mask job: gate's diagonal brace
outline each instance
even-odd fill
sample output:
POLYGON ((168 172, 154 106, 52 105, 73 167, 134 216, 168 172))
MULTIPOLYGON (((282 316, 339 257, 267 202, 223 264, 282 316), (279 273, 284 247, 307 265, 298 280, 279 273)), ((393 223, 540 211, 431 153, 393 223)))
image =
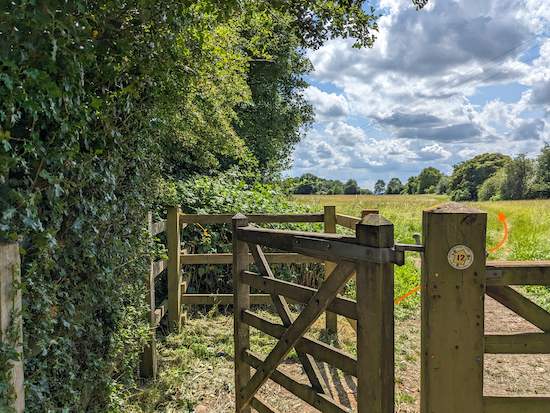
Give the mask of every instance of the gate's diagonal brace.
POLYGON ((240 397, 239 404, 243 407, 247 406, 258 390, 265 382, 276 368, 280 364, 304 333, 326 309, 351 277, 354 272, 355 267, 355 263, 346 261, 341 261, 332 273, 322 285, 296 320, 285 332, 272 351, 242 390, 240 397))
MULTIPOLYGON (((296 350, 301 363, 310 381, 312 388, 317 392, 326 394, 330 394, 329 390, 324 380, 321 375, 317 365, 313 357, 310 355, 301 351, 296 350)), ((257 265, 260 274, 271 278, 275 278, 263 253, 259 245, 249 243, 248 245, 254 258, 255 264, 257 265)), ((280 316, 284 326, 288 328, 293 322, 293 318, 285 298, 275 294, 271 294, 271 298, 280 316)))

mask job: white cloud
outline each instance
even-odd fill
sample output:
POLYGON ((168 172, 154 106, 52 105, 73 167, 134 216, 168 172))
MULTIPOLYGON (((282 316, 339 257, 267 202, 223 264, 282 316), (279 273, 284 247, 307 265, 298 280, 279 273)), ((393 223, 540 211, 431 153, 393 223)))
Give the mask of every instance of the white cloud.
POLYGON ((545 139, 550 139, 550 119, 540 119, 550 115, 550 41, 549 37, 550 3, 537 0, 488 0, 434 1, 417 13, 410 1, 380 0, 380 6, 385 14, 379 21, 380 32, 373 49, 352 50, 349 38, 330 41, 309 55, 316 70, 310 76, 320 84, 307 90, 307 95, 317 108, 317 121, 332 122, 307 136, 306 142, 298 144, 295 166, 305 158, 322 172, 329 170, 362 181, 361 176, 371 175, 367 181, 390 178, 384 174, 394 171, 403 180, 430 165, 451 173, 451 165, 475 155, 487 152, 499 152, 512 155, 520 152, 535 155, 545 139), (515 84, 528 89, 514 102, 507 93, 508 84, 515 84), (368 125, 362 129, 349 125, 348 117, 352 115, 368 125), (323 85, 329 83, 340 89, 340 94, 323 92, 323 85), (327 159, 316 155, 328 154, 327 148, 319 147, 320 142, 326 142, 332 152, 330 166, 327 159), (477 97, 487 90, 487 103, 477 97), (512 49, 512 53, 496 57, 512 49))

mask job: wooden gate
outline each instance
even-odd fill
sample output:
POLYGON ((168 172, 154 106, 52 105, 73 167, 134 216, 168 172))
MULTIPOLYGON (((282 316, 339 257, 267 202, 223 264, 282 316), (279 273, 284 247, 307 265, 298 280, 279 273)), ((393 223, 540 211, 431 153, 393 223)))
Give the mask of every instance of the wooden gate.
POLYGON ((275 412, 273 408, 256 397, 257 391, 269 378, 322 412, 349 412, 348 408, 332 398, 314 360, 323 361, 357 378, 357 399, 359 412, 394 412, 394 374, 393 265, 404 263, 404 248, 395 248, 393 224, 380 215, 369 215, 356 225, 356 236, 274 230, 249 227, 246 216, 239 214, 233 218, 233 242, 236 405, 236 412, 249 412, 251 407, 260 412, 275 412), (279 280, 274 277, 262 252, 261 246, 294 252, 336 263, 336 267, 318 290, 279 280), (303 335, 325 310, 357 321, 357 357, 303 335), (274 323, 250 311, 250 286, 270 293, 282 323, 274 323), (310 381, 310 386, 296 382, 276 368, 294 347, 310 381), (250 325, 280 340, 265 359, 249 350, 249 329, 250 325), (356 272, 357 301, 338 296, 339 291, 356 272), (287 298, 307 305, 294 321, 287 305, 287 298), (248 249, 252 252, 259 273, 249 272, 248 249), (256 371, 251 375, 251 366, 256 371))
POLYGON ((249 227, 246 216, 239 214, 233 218, 233 240, 236 412, 251 412, 251 407, 261 413, 276 411, 255 396, 258 390, 269 378, 322 412, 347 412, 348 408, 333 400, 317 370, 315 360, 323 361, 357 378, 357 408, 359 413, 389 413, 394 411, 393 265, 403 265, 405 250, 420 251, 422 258, 422 322, 421 413, 541 413, 550 411, 550 397, 492 397, 483 395, 484 353, 550 354, 550 314, 523 296, 509 285, 550 285, 550 261, 514 262, 486 262, 486 235, 487 213, 452 201, 423 211, 423 245, 393 244, 393 224, 380 215, 369 215, 356 225, 356 236, 271 230, 249 227), (261 246, 293 252, 335 263, 336 267, 318 290, 279 280, 274 277, 261 250, 261 246), (357 357, 303 335, 325 310, 357 321, 357 357), (484 335, 484 298, 486 293, 542 330, 542 333, 511 335, 484 335), (271 294, 282 323, 274 323, 250 311, 250 286, 271 294), (250 325, 280 340, 265 360, 249 350, 249 332, 250 325), (310 385, 298 383, 278 369, 278 365, 294 347, 309 379, 310 385), (339 297, 338 292, 356 272, 357 301, 339 297), (286 303, 287 298, 307 305, 294 321, 286 303), (260 273, 249 272, 248 253, 249 248, 260 273))

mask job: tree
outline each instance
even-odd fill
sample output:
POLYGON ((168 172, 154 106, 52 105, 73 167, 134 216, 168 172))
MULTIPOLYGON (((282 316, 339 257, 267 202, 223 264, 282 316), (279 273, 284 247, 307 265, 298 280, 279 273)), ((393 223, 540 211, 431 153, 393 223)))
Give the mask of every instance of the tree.
POLYGON ((350 179, 345 183, 344 188, 344 194, 358 194, 360 193, 360 189, 357 184, 356 180, 350 179))
POLYGON ((377 194, 383 194, 386 186, 384 181, 380 179, 375 183, 374 189, 374 193, 377 194))
POLYGON ((454 165, 454 170, 449 181, 449 191, 453 200, 477 200, 477 189, 488 178, 510 161, 510 157, 497 153, 490 154, 484 153, 464 162, 454 165))
POLYGON ((501 199, 506 200, 514 200, 525 199, 527 194, 528 184, 533 178, 533 161, 525 156, 524 154, 520 154, 515 158, 510 161, 503 167, 504 173, 504 178, 502 181, 500 191, 501 199))
POLYGON ((404 187, 402 193, 409 194, 417 194, 418 192, 418 187, 417 178, 416 176, 412 176, 410 177, 409 177, 407 182, 404 187))
POLYGON ((344 189, 341 184, 337 183, 333 186, 332 190, 332 194, 335 195, 343 194, 344 193, 344 189))
POLYGON ((389 182, 386 189, 386 194, 400 194, 404 187, 399 178, 392 178, 389 182))
POLYGON ((440 171, 433 167, 427 167, 429 168, 424 168, 416 179, 418 187, 418 194, 424 194, 429 192, 429 189, 433 190, 443 175, 440 171))
POLYGON ((541 150, 539 155, 536 160, 535 175, 534 182, 530 186, 529 190, 531 197, 542 198, 550 198, 550 143, 545 143, 541 150))

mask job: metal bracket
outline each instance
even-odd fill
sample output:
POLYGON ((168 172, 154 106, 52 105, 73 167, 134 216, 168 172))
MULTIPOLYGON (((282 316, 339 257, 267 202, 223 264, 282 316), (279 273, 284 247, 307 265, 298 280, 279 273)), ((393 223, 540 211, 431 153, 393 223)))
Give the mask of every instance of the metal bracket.
POLYGON ((395 244, 395 250, 398 251, 403 251, 420 252, 424 252, 426 248, 422 245, 414 244, 397 244, 399 243, 395 244))
POLYGON ((397 265, 404 265, 404 251, 398 251, 393 248, 377 248, 347 243, 300 236, 294 236, 294 249, 297 253, 301 249, 328 252, 332 254, 356 260, 363 260, 378 263, 394 263, 397 265))
POLYGON ((492 278, 502 278, 503 276, 503 274, 502 270, 486 270, 485 275, 485 276, 487 279, 492 278))

